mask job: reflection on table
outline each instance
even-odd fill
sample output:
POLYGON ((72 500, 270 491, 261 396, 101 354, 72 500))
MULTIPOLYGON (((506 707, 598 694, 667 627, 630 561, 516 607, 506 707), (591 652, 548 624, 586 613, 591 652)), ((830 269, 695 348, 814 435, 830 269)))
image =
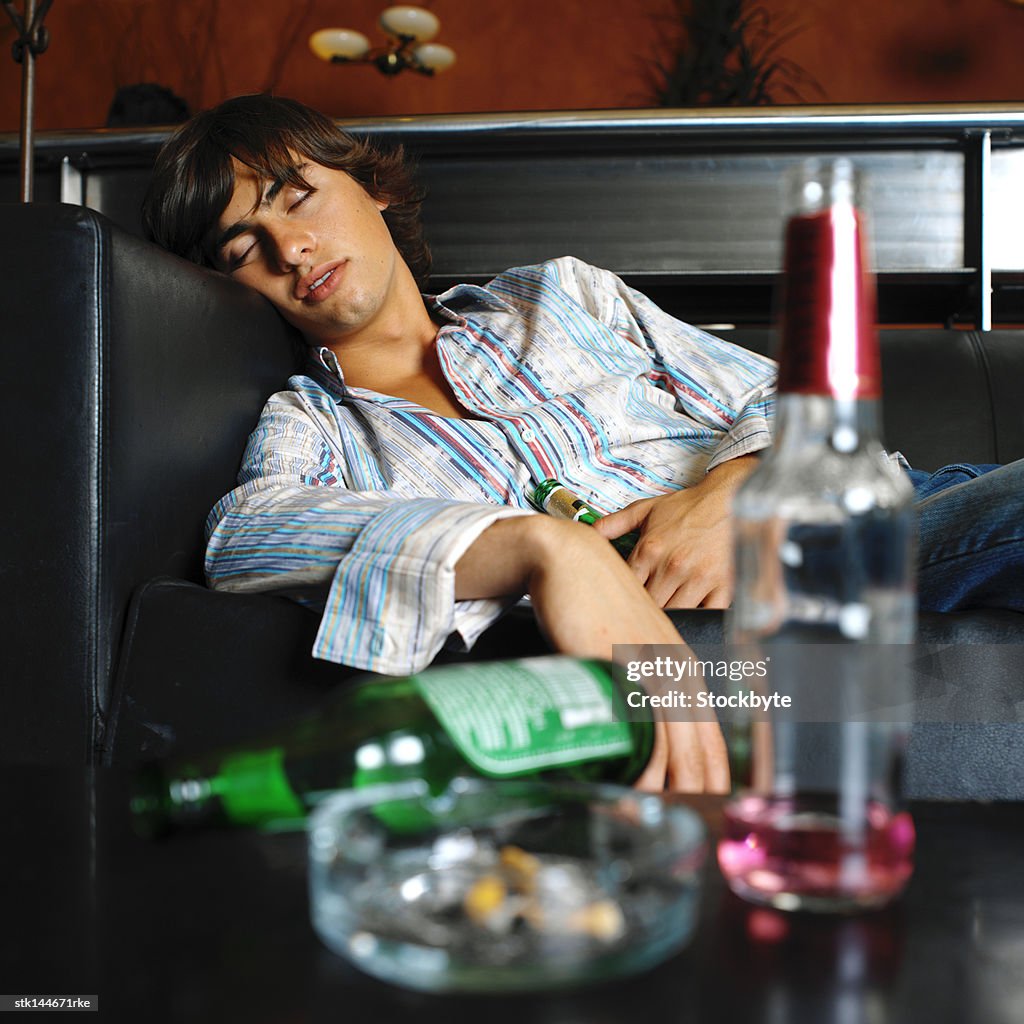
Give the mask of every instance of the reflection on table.
MULTIPOLYGON (((711 856, 705 868, 700 918, 691 946, 665 964, 631 979, 553 995, 504 997, 440 997, 407 992, 367 978, 319 944, 309 924, 304 836, 299 833, 207 832, 151 843, 135 838, 128 819, 125 778, 111 772, 7 766, 0 773, 0 795, 5 812, 2 852, 4 939, 1 955, 5 993, 98 993, 100 1010, 106 1020, 283 1022, 372 1021, 605 1024, 643 1019, 662 1022, 807 1022, 811 1024, 979 1022, 1017 1024, 1024 1019, 1024 810, 1015 804, 914 804, 919 843, 916 871, 905 896, 884 912, 850 917, 790 915, 746 905, 727 892, 711 856)), ((719 827, 720 800, 687 800, 703 814, 714 837, 719 827)))

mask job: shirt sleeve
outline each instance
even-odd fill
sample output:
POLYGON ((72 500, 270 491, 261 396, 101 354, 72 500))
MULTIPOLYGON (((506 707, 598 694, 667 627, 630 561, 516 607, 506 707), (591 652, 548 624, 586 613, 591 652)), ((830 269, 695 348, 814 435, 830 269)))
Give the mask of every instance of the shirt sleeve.
POLYGON ((299 394, 286 392, 271 397, 246 448, 237 487, 213 507, 207 522, 206 576, 212 588, 240 592, 275 591, 324 608, 313 656, 384 674, 408 674, 428 665, 454 633, 469 647, 515 598, 455 601, 455 563, 485 528, 500 518, 533 513, 529 510, 427 497, 406 498, 390 490, 353 491, 344 485, 344 470, 299 394))
POLYGON ((561 286, 567 289, 591 312, 618 333, 650 353, 649 377, 674 396, 678 410, 720 437, 705 470, 739 456, 753 453, 770 446, 775 396, 776 362, 675 318, 612 273, 571 258, 556 261, 561 286))

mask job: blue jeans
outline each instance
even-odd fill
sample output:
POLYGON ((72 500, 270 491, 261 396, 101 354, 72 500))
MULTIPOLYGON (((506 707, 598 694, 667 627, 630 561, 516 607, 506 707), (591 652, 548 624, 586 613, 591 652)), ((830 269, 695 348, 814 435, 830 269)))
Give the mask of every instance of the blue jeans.
POLYGON ((908 473, 915 488, 919 518, 918 588, 920 609, 928 611, 948 611, 967 608, 994 607, 1024 611, 1024 459, 1004 466, 956 464, 945 467, 934 473, 910 469, 908 473))

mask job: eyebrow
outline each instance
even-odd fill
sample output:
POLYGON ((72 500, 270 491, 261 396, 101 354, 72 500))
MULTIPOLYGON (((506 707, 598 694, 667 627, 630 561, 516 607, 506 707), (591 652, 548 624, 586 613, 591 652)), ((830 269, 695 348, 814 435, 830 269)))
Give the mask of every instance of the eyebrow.
MULTIPOLYGON (((248 219, 244 218, 225 229, 215 240, 213 246, 213 251, 218 260, 224 247, 236 237, 248 230, 250 226, 248 219)), ((288 180, 283 176, 279 176, 273 182, 270 187, 257 203, 250 209, 250 215, 262 207, 269 207, 280 193, 288 180)), ((303 168, 298 168, 299 174, 303 168)))

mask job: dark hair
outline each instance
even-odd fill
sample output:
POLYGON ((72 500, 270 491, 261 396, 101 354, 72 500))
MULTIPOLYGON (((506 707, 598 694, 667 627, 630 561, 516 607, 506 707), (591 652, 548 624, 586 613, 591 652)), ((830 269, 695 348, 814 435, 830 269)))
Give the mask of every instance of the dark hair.
POLYGON ((396 246, 420 287, 425 288, 430 268, 430 254, 422 233, 420 207, 424 195, 400 147, 384 152, 366 140, 341 131, 331 119, 294 100, 261 94, 235 97, 196 115, 173 134, 159 153, 141 210, 145 236, 168 250, 200 265, 214 267, 213 239, 215 226, 235 190, 232 157, 253 169, 264 182, 282 180, 299 188, 309 188, 295 166, 296 154, 321 165, 348 173, 371 197, 389 203, 382 213, 396 246))

